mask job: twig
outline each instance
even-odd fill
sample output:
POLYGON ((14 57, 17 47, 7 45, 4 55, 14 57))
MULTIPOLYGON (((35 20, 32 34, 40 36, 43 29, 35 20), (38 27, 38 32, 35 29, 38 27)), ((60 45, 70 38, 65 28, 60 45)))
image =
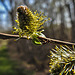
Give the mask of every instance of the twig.
MULTIPOLYGON (((4 33, 0 33, 0 39, 15 39, 19 38, 19 35, 13 35, 4 33)), ((27 39, 27 37, 25 36, 23 37, 20 38, 22 39, 27 39)))
MULTIPOLYGON (((74 44, 75 46, 75 43, 73 43, 62 41, 49 38, 39 37, 41 36, 37 37, 41 40, 42 43, 43 41, 43 44, 49 43, 62 45, 66 45, 72 47, 74 44)), ((19 35, 13 35, 4 33, 0 33, 0 39, 15 39, 19 38, 19 35)), ((22 39, 27 39, 27 37, 25 36, 23 37, 20 38, 22 39)))
POLYGON ((75 46, 75 43, 74 43, 63 41, 58 40, 49 38, 39 37, 37 37, 45 42, 43 43, 49 43, 57 45, 64 45, 71 46, 69 47, 75 46))

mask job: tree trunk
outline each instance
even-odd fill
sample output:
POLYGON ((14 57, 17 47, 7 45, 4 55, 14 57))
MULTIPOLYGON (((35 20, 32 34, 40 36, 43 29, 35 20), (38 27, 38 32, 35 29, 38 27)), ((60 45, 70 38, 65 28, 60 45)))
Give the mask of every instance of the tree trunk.
POLYGON ((72 22, 71 20, 72 26, 72 42, 75 42, 75 4, 74 0, 72 0, 73 4, 73 14, 71 14, 72 16, 72 20, 71 18, 72 22))
POLYGON ((72 28, 71 29, 72 41, 73 42, 75 42, 75 4, 74 0, 72 0, 71 4, 73 5, 71 9, 70 6, 70 4, 66 4, 67 7, 69 12, 69 15, 71 19, 72 28))
POLYGON ((61 18, 60 31, 60 35, 59 36, 61 40, 65 40, 66 34, 65 36, 65 31, 64 18, 64 10, 62 6, 60 6, 60 10, 61 18))

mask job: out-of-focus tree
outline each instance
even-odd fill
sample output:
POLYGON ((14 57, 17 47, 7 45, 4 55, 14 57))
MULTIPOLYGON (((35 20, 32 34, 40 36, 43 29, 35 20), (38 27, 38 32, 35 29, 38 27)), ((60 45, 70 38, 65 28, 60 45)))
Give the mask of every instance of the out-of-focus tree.
POLYGON ((9 8, 5 2, 5 0, 1 0, 1 2, 5 9, 7 11, 9 16, 11 17, 11 20, 10 19, 11 22, 13 27, 15 25, 15 18, 16 18, 16 10, 18 6, 23 5, 24 3, 23 0, 22 1, 21 0, 8 0, 9 3, 9 8), (9 9, 10 8, 10 9, 9 9))
POLYGON ((10 6, 11 9, 9 9, 5 2, 5 0, 1 0, 1 2, 8 13, 11 17, 11 21, 13 26, 15 24, 14 19, 15 11, 14 13, 15 7, 13 4, 15 4, 14 1, 15 0, 11 1, 13 0, 9 0, 10 6))
MULTIPOLYGON (((61 20, 60 27, 60 35, 59 36, 61 37, 58 37, 62 40, 65 40, 67 38, 65 32, 65 18, 64 14, 65 4, 62 4, 62 0, 58 2, 60 2, 59 12, 61 16, 61 20)), ((65 0, 63 0, 63 1, 64 1, 65 0)))
MULTIPOLYGON (((12 10, 9 10, 4 2, 6 0, 1 0, 2 2, 2 3, 7 11, 11 17, 12 25, 15 25, 16 11, 17 7, 21 5, 26 5, 33 11, 37 10, 37 12, 41 12, 40 11, 49 18, 51 18, 51 20, 45 23, 44 26, 45 32, 44 32, 47 37, 59 39, 64 40, 68 40, 70 41, 69 37, 71 37, 70 35, 72 34, 72 41, 75 41, 75 33, 74 35, 75 31, 75 1, 73 0, 9 0, 10 5, 11 9, 12 10), (71 27, 69 27, 69 23, 72 27, 72 32, 69 36, 69 32, 67 31, 71 30, 71 27)), ((47 57, 49 50, 52 46, 51 47, 48 45, 46 46, 45 44, 44 48, 42 45, 40 49, 40 46, 37 47, 33 45, 32 44, 30 41, 26 40, 19 40, 19 41, 15 43, 14 41, 11 41, 7 44, 9 44, 10 54, 13 58, 21 60, 21 62, 24 62, 25 60, 29 63, 34 63, 36 66, 38 70, 38 68, 40 69, 44 68, 43 69, 46 67, 45 64, 49 63, 48 62, 47 59, 48 61, 47 57), (44 65, 43 64, 44 61, 44 65)))
POLYGON ((71 30, 72 42, 75 42, 75 0, 65 0, 65 4, 68 10, 69 16, 71 22, 71 26, 72 26, 71 30))
POLYGON ((72 0, 70 6, 71 18, 72 30, 72 41, 75 42, 75 0, 72 0))

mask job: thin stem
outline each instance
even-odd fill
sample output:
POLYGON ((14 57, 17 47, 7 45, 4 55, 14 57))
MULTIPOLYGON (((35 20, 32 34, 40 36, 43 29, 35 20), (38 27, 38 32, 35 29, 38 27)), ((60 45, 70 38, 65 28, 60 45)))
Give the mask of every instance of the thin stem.
MULTIPOLYGON (((38 39, 39 38, 43 44, 51 43, 52 44, 62 45, 66 45, 72 47, 74 44, 75 46, 75 43, 65 42, 67 41, 62 41, 54 39, 41 37, 39 35, 38 39)), ((0 39, 15 39, 19 38, 19 35, 13 35, 4 33, 0 33, 0 39)), ((23 36, 25 37, 21 37, 21 39, 27 39, 27 36, 23 36)), ((32 38, 28 39, 31 40, 31 39, 32 38)))

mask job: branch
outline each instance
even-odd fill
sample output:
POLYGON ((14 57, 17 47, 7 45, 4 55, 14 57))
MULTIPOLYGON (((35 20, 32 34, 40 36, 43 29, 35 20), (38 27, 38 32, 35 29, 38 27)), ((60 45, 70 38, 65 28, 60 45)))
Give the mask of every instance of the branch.
MULTIPOLYGON (((19 35, 13 35, 4 33, 0 33, 0 39, 15 39, 19 38, 19 35)), ((25 36, 23 37, 20 38, 22 39, 27 39, 27 37, 25 36)))
MULTIPOLYGON (((66 45, 72 47, 74 44, 75 46, 75 43, 73 43, 62 41, 49 38, 39 37, 41 36, 37 37, 41 40, 42 43, 43 41, 43 44, 49 43, 61 45, 66 45)), ((13 35, 4 33, 0 33, 0 39, 15 39, 19 38, 19 35, 13 35)), ((27 36, 23 36, 25 37, 21 37, 21 39, 27 39, 27 36)), ((30 38, 30 40, 31 40, 31 39, 30 38)))

